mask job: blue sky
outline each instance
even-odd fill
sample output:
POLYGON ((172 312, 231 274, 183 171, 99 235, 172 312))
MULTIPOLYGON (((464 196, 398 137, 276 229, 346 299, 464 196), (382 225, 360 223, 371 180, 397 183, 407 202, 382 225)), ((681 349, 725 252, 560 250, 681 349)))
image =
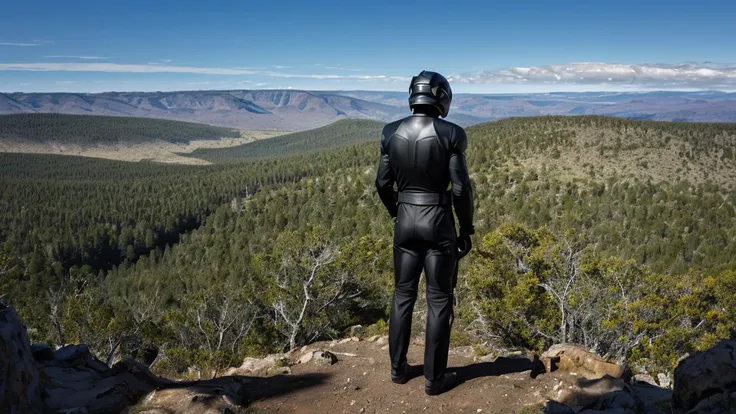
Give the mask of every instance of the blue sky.
POLYGON ((60 91, 93 92, 119 90, 260 89, 264 88, 406 90, 407 79, 423 69, 437 70, 449 77, 456 92, 508 92, 597 90, 700 89, 736 90, 736 1, 625 1, 419 1, 220 1, 26 1, 5 1, 0 16, 0 91, 60 91))

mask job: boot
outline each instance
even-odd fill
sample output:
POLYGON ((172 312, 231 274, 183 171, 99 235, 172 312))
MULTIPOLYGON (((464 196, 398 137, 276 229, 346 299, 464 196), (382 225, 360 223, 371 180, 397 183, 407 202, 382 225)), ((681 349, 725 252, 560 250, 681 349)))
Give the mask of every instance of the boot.
POLYGON ((399 384, 403 384, 407 383, 410 379, 410 368, 409 364, 405 361, 400 369, 396 371, 392 370, 391 375, 391 379, 393 383, 399 384))
POLYGON ((458 385, 459 381, 456 373, 452 372, 453 373, 446 373, 442 376, 435 380, 431 380, 425 379, 425 393, 430 396, 438 395, 445 392, 450 390, 458 385))

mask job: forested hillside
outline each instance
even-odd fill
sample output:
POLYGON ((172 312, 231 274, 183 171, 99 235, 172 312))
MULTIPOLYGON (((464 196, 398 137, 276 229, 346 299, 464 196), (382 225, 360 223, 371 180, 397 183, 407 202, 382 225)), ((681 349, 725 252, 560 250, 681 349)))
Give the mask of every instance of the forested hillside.
POLYGON ((0 140, 12 140, 37 143, 92 145, 135 144, 160 140, 173 143, 186 143, 192 140, 207 140, 241 136, 238 130, 188 122, 127 117, 96 116, 49 114, 15 114, 13 115, 0 115, 0 140))
POLYGON ((474 151, 468 153, 469 159, 481 169, 497 167, 496 161, 503 160, 509 167, 532 171, 538 171, 543 168, 553 175, 564 178, 583 178, 604 182, 612 178, 671 183, 684 180, 695 184, 712 183, 732 189, 736 182, 736 124, 635 121, 618 118, 587 116, 583 117, 567 117, 512 118, 501 121, 481 124, 469 129, 474 151))
MULTIPOLYGON (((340 335, 350 324, 361 323, 374 331, 384 330, 392 283, 391 220, 376 196, 373 182, 378 158, 377 132, 372 141, 297 155, 266 146, 212 159, 228 163, 202 167, 131 164, 68 157, 0 155, 0 220, 2 244, 0 294, 20 310, 34 340, 53 343, 84 342, 102 356, 154 345, 167 355, 156 369, 183 374, 188 366, 221 367, 252 354, 293 347, 320 338, 340 335)), ((475 190, 477 247, 461 264, 455 343, 498 341, 508 346, 539 348, 554 342, 579 342, 603 354, 654 371, 666 372, 682 354, 706 347, 736 328, 736 193, 734 189, 736 128, 727 124, 690 124, 645 122, 596 117, 544 117, 498 121, 469 128, 468 162, 475 190)), ((327 136, 295 135, 281 147, 302 151, 344 138, 337 131, 355 131, 359 137, 380 125, 337 123, 327 136)))

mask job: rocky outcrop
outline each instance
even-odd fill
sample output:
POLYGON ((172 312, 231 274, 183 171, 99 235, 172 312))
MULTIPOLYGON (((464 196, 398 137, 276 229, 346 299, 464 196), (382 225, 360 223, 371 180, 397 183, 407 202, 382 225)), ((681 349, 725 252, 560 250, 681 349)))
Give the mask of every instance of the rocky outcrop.
POLYGON ((560 405, 568 408, 574 412, 609 412, 636 413, 636 402, 631 388, 622 378, 604 377, 592 380, 581 379, 574 385, 566 387, 559 383, 555 392, 553 403, 549 403, 545 412, 566 412, 560 405))
POLYGON ((723 414, 736 412, 736 340, 723 340, 714 347, 680 361, 674 373, 674 387, 670 393, 668 375, 659 375, 659 386, 651 376, 644 374, 635 375, 631 383, 624 367, 607 362, 578 346, 565 344, 552 346, 542 357, 550 370, 558 369, 588 378, 579 380, 573 385, 556 387, 552 397, 545 409, 545 413, 635 413, 640 411, 642 406, 656 404, 670 406, 670 401, 678 414, 723 414))
POLYGON ((180 413, 199 414, 228 413, 237 412, 239 408, 248 404, 248 395, 245 384, 248 380, 236 377, 232 378, 225 377, 186 386, 177 386, 155 390, 146 395, 135 408, 136 413, 180 413))
POLYGON ((49 409, 56 412, 64 410, 79 409, 90 413, 117 412, 123 407, 129 407, 153 390, 173 382, 161 379, 152 374, 146 366, 129 359, 118 362, 111 368, 94 357, 84 345, 64 347, 56 351, 53 359, 45 361, 38 361, 39 369, 46 380, 45 387, 48 394, 46 405, 49 409))
MULTIPOLYGON (((358 395, 371 388, 373 393, 359 398, 379 400, 374 396, 397 391, 376 375, 388 372, 385 364, 376 368, 385 357, 380 341, 386 337, 370 337, 359 343, 350 338, 329 343, 317 343, 283 354, 271 355, 264 358, 246 358, 241 365, 228 371, 228 376, 204 381, 177 382, 158 377, 150 372, 147 366, 132 359, 124 359, 110 367, 96 358, 85 345, 71 345, 55 350, 44 344, 30 346, 25 329, 13 309, 0 305, 0 413, 54 413, 77 414, 102 413, 237 413, 252 400, 255 406, 278 395, 292 393, 297 389, 321 385, 333 375, 329 396, 335 391, 350 395, 350 407, 359 402, 358 395), (341 361, 351 361, 335 368, 330 366, 341 361)), ((648 374, 629 375, 626 369, 603 359, 579 346, 566 344, 553 346, 535 361, 519 352, 485 361, 472 360, 470 365, 458 368, 458 375, 467 381, 482 377, 491 377, 499 380, 488 391, 504 390, 497 400, 505 404, 509 380, 525 392, 514 397, 529 396, 529 404, 538 407, 546 403, 544 412, 571 414, 617 413, 622 414, 671 412, 674 404, 676 414, 736 413, 736 341, 723 341, 713 348, 681 360, 674 374, 674 393, 648 374), (544 367, 534 376, 535 364, 544 365, 554 374, 544 375, 544 367)), ((306 397, 306 410, 320 403, 306 397)), ((468 407, 455 401, 455 407, 468 407)))
POLYGON ((164 410, 161 412, 205 412, 209 413, 232 412, 232 407, 246 405, 247 395, 243 377, 224 377, 206 381, 178 382, 158 377, 151 373, 148 367, 131 359, 124 359, 110 368, 92 356, 85 345, 77 345, 59 349, 52 360, 38 361, 40 373, 49 380, 45 383, 47 392, 46 407, 53 412, 108 413, 122 412, 127 408, 142 402, 137 408, 149 410, 164 410))
POLYGON ((42 400, 44 393, 37 368, 35 364, 25 328, 21 323, 15 310, 0 303, 0 412, 16 414, 39 412, 43 410, 42 400))
POLYGON ((0 305, 0 412, 14 414, 53 413, 81 414, 125 412, 128 408, 142 401, 137 411, 210 413, 233 412, 235 407, 246 405, 248 399, 245 385, 246 379, 241 377, 224 377, 207 381, 177 382, 158 377, 151 373, 148 367, 131 359, 125 359, 110 367, 93 356, 85 345, 70 345, 54 351, 46 345, 30 345, 28 336, 14 309, 0 305))
POLYGON ((651 376, 644 374, 632 376, 629 369, 608 361, 578 345, 566 344, 553 345, 541 358, 549 372, 561 370, 575 379, 572 384, 560 381, 555 388, 545 408, 544 413, 579 414, 610 413, 631 414, 642 412, 660 413, 657 404, 669 405, 672 392, 658 385, 651 376))
POLYGON ((715 346, 705 351, 689 357, 680 362, 675 370, 674 381, 674 406, 689 413, 729 413, 736 409, 736 341, 730 340, 723 340, 715 346))
POLYGON ((608 362, 597 355, 580 346, 572 344, 558 344, 551 347, 543 353, 541 358, 548 373, 558 369, 569 372, 575 372, 589 379, 597 379, 606 376, 610 376, 616 378, 624 378, 628 380, 627 376, 629 375, 625 368, 614 363, 608 362))

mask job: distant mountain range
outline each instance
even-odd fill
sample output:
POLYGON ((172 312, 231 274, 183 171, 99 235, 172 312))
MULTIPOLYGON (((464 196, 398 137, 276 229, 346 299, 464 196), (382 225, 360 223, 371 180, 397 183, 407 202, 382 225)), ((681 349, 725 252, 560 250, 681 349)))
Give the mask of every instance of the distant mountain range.
MULTIPOLYGON (((403 92, 269 90, 268 90, 233 90, 227 91, 135 92, 113 92, 93 94, 79 93, 0 93, 0 114, 29 113, 52 113, 143 117, 186 121, 251 130, 274 130, 297 131, 320 127, 342 119, 372 119, 388 122, 408 115, 407 94, 403 92)), ((615 92, 521 94, 488 95, 456 94, 448 119, 464 126, 514 116, 565 115, 595 114, 640 119, 680 121, 736 122, 736 93, 705 92, 667 92, 627 93, 615 92)))
MULTIPOLYGON (((601 115, 650 120, 707 122, 736 122, 736 93, 712 91, 682 92, 655 91, 657 92, 609 92, 514 94, 456 94, 453 101, 451 113, 491 120, 517 116, 561 115, 601 115)), ((340 91, 336 93, 358 99, 390 105, 404 105, 407 98, 406 93, 392 92, 340 91)))

